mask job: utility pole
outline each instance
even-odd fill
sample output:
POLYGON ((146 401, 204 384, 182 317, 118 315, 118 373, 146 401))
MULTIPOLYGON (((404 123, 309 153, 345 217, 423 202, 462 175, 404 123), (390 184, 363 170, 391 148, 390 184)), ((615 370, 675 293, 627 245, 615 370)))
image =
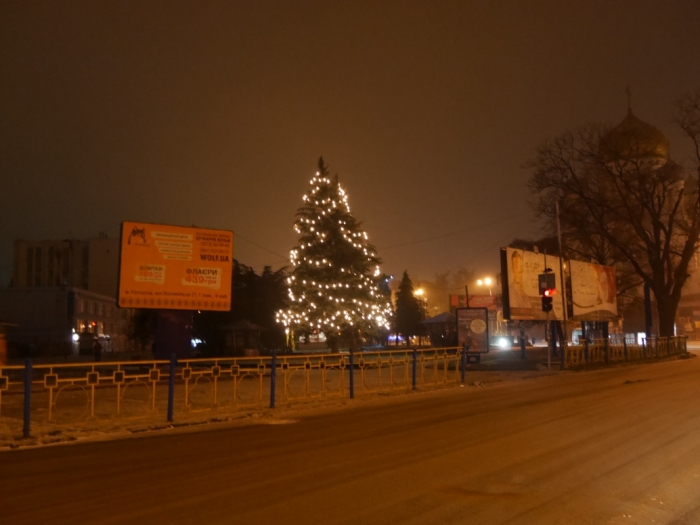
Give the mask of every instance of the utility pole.
POLYGON ((566 347, 568 340, 568 318, 566 294, 566 284, 563 265, 563 256, 562 239, 560 219, 560 213, 559 202, 557 199, 556 204, 556 211, 559 249, 560 255, 559 261, 560 263, 560 276, 562 288, 563 327, 563 337, 560 343, 561 347, 561 369, 564 369, 566 365, 566 347))
POLYGON ((644 295, 645 317, 645 328, 647 344, 650 342, 652 335, 652 323, 653 325, 652 316, 651 291, 649 283, 648 282, 644 284, 644 295))
MULTIPOLYGON (((556 356, 556 338, 555 321, 549 319, 552 308, 552 302, 553 298, 550 294, 549 283, 546 283, 547 288, 544 292, 546 296, 543 299, 543 309, 546 313, 547 318, 546 325, 550 330, 548 349, 548 360, 547 367, 549 371, 551 368, 551 359, 553 352, 556 356)), ((547 253, 544 249, 544 278, 545 282, 549 280, 548 277, 551 276, 554 289, 556 289, 553 272, 547 265, 547 253)), ((540 288, 542 291, 542 284, 540 284, 540 288)))

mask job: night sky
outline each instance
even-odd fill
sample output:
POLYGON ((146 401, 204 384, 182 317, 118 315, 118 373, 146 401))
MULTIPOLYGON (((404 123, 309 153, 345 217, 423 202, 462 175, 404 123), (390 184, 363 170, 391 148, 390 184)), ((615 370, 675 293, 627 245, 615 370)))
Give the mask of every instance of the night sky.
POLYGON ((228 229, 236 233, 234 257, 260 271, 265 264, 280 268, 297 239, 291 225, 321 154, 348 191, 351 210, 362 222, 384 262, 382 270, 399 275, 406 268, 415 279, 432 279, 435 273, 466 267, 482 274, 498 272, 498 248, 516 237, 537 237, 539 227, 528 204, 527 173, 521 168, 540 143, 560 132, 593 121, 615 124, 625 117, 629 84, 635 115, 661 129, 671 141, 673 159, 684 162, 688 151, 670 120, 675 99, 700 85, 700 1, 459 1, 188 1, 37 2, 4 0, 0 12, 0 285, 9 283, 13 239, 88 238, 103 232, 117 237, 121 220, 132 220, 228 229))

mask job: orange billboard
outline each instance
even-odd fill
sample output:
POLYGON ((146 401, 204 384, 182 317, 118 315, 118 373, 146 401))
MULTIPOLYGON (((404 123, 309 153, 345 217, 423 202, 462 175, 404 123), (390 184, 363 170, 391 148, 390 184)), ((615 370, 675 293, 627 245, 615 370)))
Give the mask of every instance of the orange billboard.
POLYGON ((122 222, 118 303, 120 307, 190 310, 204 310, 227 311, 231 309, 231 287, 233 256, 233 231, 215 230, 132 222, 122 222))

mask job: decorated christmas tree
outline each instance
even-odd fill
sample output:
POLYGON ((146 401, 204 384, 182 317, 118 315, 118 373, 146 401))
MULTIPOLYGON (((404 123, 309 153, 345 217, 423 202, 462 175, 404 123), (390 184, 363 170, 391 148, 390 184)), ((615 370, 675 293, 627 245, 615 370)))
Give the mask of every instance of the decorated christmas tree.
POLYGON ((289 254, 294 269, 287 280, 288 290, 288 308, 277 312, 277 321, 284 324, 293 341, 294 335, 323 333, 332 349, 337 351, 339 340, 343 339, 347 344, 357 347, 363 336, 375 336, 383 329, 388 329, 391 310, 390 298, 378 286, 381 275, 379 267, 380 262, 375 249, 368 241, 368 236, 351 214, 346 193, 338 181, 337 175, 331 179, 327 167, 321 157, 315 177, 311 179, 309 189, 303 197, 303 205, 298 209, 294 229, 300 235, 298 244, 289 254))

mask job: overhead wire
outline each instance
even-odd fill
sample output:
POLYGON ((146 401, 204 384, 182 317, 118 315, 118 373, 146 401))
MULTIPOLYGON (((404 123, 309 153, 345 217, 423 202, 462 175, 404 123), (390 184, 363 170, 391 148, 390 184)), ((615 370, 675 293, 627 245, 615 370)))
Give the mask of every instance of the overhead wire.
POLYGON ((524 215, 530 213, 530 211, 526 211, 499 219, 488 223, 468 228, 461 230, 435 236, 416 240, 400 244, 378 247, 378 249, 385 250, 402 247, 444 238, 456 235, 467 233, 481 229, 513 219, 524 215))
MULTIPOLYGON (((482 224, 436 236, 423 238, 403 243, 388 246, 378 247, 378 249, 385 250, 393 249, 441 239, 480 230, 510 220, 520 217, 531 212, 527 211, 508 216, 482 224)), ((235 237, 244 241, 262 250, 280 258, 268 264, 262 264, 254 265, 259 267, 272 266, 282 263, 289 262, 289 257, 263 246, 236 232, 235 237)), ((516 230, 496 243, 499 244, 519 231, 524 227, 534 223, 534 218, 524 224, 520 224, 516 230)), ((120 224, 115 224, 110 221, 110 225, 99 231, 114 231, 113 228, 119 230, 120 224)), ((473 257, 478 257, 485 252, 491 249, 495 245, 490 245, 473 257)))

